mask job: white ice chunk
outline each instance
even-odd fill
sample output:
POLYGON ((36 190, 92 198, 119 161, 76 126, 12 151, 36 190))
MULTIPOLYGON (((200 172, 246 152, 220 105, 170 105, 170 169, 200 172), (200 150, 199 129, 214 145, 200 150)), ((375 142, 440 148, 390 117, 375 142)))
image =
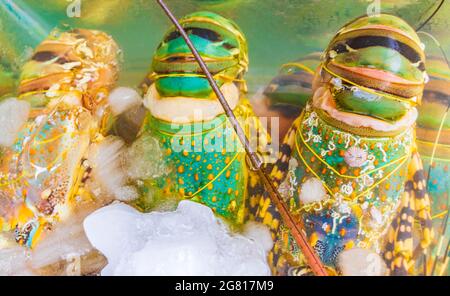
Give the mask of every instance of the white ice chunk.
POLYGON ((268 228, 268 227, 263 224, 255 222, 249 222, 245 225, 244 230, 244 235, 249 238, 257 242, 263 247, 266 252, 269 252, 272 248, 273 246, 273 242, 271 234, 268 228))
MULTIPOLYGON (((261 244, 260 239, 256 239, 257 235, 252 239, 236 234, 231 234, 226 226, 215 217, 211 209, 203 205, 190 201, 181 201, 176 211, 170 212, 160 212, 142 213, 129 206, 122 203, 115 203, 96 211, 86 218, 84 222, 85 231, 90 242, 108 258, 108 264, 102 271, 102 275, 271 275, 266 259, 266 254, 267 245, 261 244)), ((261 228, 257 230, 262 232, 261 228)))
POLYGON ((95 203, 84 204, 72 212, 69 219, 59 221, 51 229, 43 232, 37 245, 31 250, 16 243, 12 232, 5 232, 0 234, 0 276, 7 275, 71 275, 90 274, 98 272, 106 263, 106 259, 94 249, 85 235, 83 225, 83 221, 85 217, 100 206, 95 203))
POLYGON ((28 117, 30 110, 30 104, 25 101, 18 100, 15 98, 10 98, 0 102, 0 145, 8 147, 14 144, 17 137, 18 133, 25 123, 28 117))
POLYGON ((134 89, 126 87, 119 87, 110 92, 108 99, 108 102, 114 114, 117 115, 122 113, 125 111, 142 103, 143 101, 141 97, 134 89))
POLYGON ((354 249, 345 250, 339 254, 337 264, 340 270, 344 276, 381 276, 386 275, 387 269, 386 265, 384 261, 380 255, 370 250, 361 248, 352 248, 354 249))
POLYGON ((29 267, 27 263, 27 253, 26 249, 18 245, 14 245, 7 247, 2 247, 0 250, 0 276, 27 276, 34 275, 32 270, 29 267))
MULTIPOLYGON (((109 136, 99 143, 92 145, 90 148, 88 159, 93 170, 92 175, 95 182, 99 183, 102 189, 115 198, 124 201, 128 201, 136 199, 138 197, 135 188, 126 185, 127 179, 126 173, 122 167, 122 154, 126 151, 124 142, 118 137, 109 136)), ((91 187, 95 187, 92 184, 91 187)))

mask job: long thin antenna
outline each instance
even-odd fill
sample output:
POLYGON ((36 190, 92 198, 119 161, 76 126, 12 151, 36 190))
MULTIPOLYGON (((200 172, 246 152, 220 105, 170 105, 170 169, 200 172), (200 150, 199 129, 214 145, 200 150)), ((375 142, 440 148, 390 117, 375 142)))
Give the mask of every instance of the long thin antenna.
POLYGON ((443 276, 446 271, 449 259, 449 255, 450 241, 447 244, 445 251, 445 252, 442 259, 443 263, 441 267, 440 273, 437 275, 442 276, 443 276))
POLYGON ((310 246, 304 233, 295 222, 270 178, 265 173, 262 167, 262 162, 256 152, 252 148, 242 128, 236 118, 233 112, 208 69, 206 65, 183 28, 167 6, 163 0, 156 0, 161 7, 180 33, 188 46, 205 75, 224 110, 227 117, 233 127, 247 154, 252 165, 266 185, 266 188, 272 201, 278 210, 285 223, 290 230, 292 234, 303 253, 309 266, 314 274, 318 276, 327 276, 327 272, 315 252, 310 246))
POLYGON ((444 4, 445 0, 441 0, 440 4, 437 7, 431 15, 415 30, 417 31, 421 30, 431 19, 435 16, 442 6, 444 4))
MULTIPOLYGON (((441 236, 438 243, 436 253, 436 258, 434 258, 433 266, 430 274, 433 275, 435 274, 436 266, 437 268, 437 263, 439 260, 439 256, 440 256, 444 240, 444 235, 446 231, 448 223, 447 223, 449 216, 449 212, 448 209, 445 217, 442 222, 441 227, 441 236)), ((446 254, 443 255, 443 260, 445 260, 446 254)), ((447 210, 448 208, 448 202, 447 204, 447 210)))

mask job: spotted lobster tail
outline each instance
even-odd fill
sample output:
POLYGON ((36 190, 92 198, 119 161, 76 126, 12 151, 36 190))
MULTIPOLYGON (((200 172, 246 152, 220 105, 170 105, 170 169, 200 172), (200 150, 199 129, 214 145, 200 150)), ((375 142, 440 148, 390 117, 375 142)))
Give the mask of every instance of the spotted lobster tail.
MULTIPOLYGON (((259 119, 259 118, 254 115, 250 103, 245 99, 243 103, 247 111, 246 112, 249 122, 241 123, 241 126, 244 126, 246 135, 249 135, 249 138, 252 143, 256 143, 256 150, 263 163, 263 168, 267 174, 271 166, 273 153, 271 149, 271 138, 267 131, 259 119)), ((254 222, 259 203, 264 194, 265 190, 264 185, 256 171, 252 171, 250 162, 247 160, 247 167, 249 168, 248 185, 248 197, 246 200, 246 215, 245 220, 254 222)))
POLYGON ((402 196, 396 217, 392 223, 388 231, 388 240, 385 248, 384 257, 392 275, 407 275, 411 273, 411 267, 414 259, 413 244, 413 232, 415 219, 418 220, 420 227, 420 239, 419 248, 422 254, 426 251, 432 241, 433 233, 430 208, 430 199, 426 189, 426 181, 425 174, 419 153, 417 151, 416 147, 414 147, 410 164, 408 168, 408 179, 405 184, 405 190, 402 196))
MULTIPOLYGON (((268 256, 268 261, 274 275, 280 274, 280 270, 285 270, 287 265, 283 256, 281 256, 281 247, 279 243, 277 243, 277 234, 279 230, 281 217, 274 204, 273 205, 269 195, 265 191, 264 186, 260 181, 260 186, 262 186, 262 191, 264 193, 259 200, 255 217, 255 220, 269 227, 274 245, 268 256)), ((282 183, 286 178, 289 170, 289 163, 295 142, 295 136, 299 126, 299 119, 292 126, 286 135, 284 141, 280 146, 280 150, 276 162, 272 165, 266 167, 266 172, 268 173, 276 188, 279 188, 282 183)))
POLYGON ((248 192, 248 198, 245 206, 246 210, 245 217, 245 221, 253 221, 257 220, 256 217, 261 199, 264 199, 265 189, 264 185, 260 179, 259 175, 255 172, 249 170, 248 192))
MULTIPOLYGON (((289 161, 291 158, 295 143, 295 136, 300 125, 300 120, 296 120, 287 133, 280 148, 276 162, 271 168, 269 175, 276 188, 279 188, 280 186, 286 178, 289 172, 289 161)), ((274 221, 279 221, 280 216, 276 208, 272 203, 270 196, 266 193, 261 197, 256 215, 256 220, 270 227, 271 234, 274 240, 280 223, 274 223, 274 221)), ((267 167, 267 171, 269 171, 270 167, 267 167)))
POLYGON ((272 168, 270 175, 277 189, 286 178, 289 170, 289 163, 295 144, 295 137, 300 126, 301 122, 301 117, 299 117, 293 124, 287 133, 282 144, 281 144, 277 159, 275 163, 272 168))
MULTIPOLYGON (((295 136, 299 126, 299 121, 297 120, 290 129, 287 134, 282 144, 281 144, 277 159, 274 165, 271 166, 270 177, 274 184, 276 188, 279 188, 282 182, 286 179, 289 169, 289 163, 295 142, 295 136)), ((268 222, 272 220, 272 216, 276 215, 277 219, 279 218, 275 206, 272 205, 270 198, 267 194, 264 194, 259 201, 258 209, 256 215, 256 220, 270 226, 272 226, 268 222)), ((271 231, 273 231, 273 237, 278 229, 278 224, 276 228, 271 227, 271 231)), ((265 170, 269 171, 270 167, 268 165, 265 170)))

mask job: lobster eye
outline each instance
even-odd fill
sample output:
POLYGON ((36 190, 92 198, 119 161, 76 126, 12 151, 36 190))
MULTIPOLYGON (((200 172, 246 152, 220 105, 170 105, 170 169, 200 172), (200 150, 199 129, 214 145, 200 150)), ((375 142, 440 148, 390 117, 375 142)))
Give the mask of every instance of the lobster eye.
POLYGON ((221 38, 219 34, 211 30, 203 28, 187 28, 186 31, 189 34, 195 35, 200 37, 204 39, 211 40, 209 41, 216 42, 221 41, 221 38))

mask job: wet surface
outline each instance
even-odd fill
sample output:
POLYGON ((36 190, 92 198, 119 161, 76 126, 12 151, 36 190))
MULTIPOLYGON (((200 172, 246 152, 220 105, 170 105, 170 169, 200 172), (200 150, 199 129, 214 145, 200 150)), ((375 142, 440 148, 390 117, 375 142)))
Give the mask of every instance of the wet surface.
MULTIPOLYGON (((153 53, 163 35, 169 26, 169 21, 154 1, 132 0, 81 0, 80 17, 76 17, 76 1, 71 2, 56 0, 30 1, 17 0, 0 0, 0 36, 2 64, 17 68, 31 52, 31 48, 38 44, 52 28, 80 27, 104 30, 115 38, 123 50, 123 61, 119 85, 138 86, 150 66, 153 53)), ((245 33, 249 42, 250 70, 246 77, 251 95, 267 84, 277 72, 280 65, 312 52, 322 50, 339 27, 354 18, 370 11, 372 1, 362 0, 342 1, 324 0, 320 1, 296 0, 166 0, 167 4, 178 18, 193 11, 209 10, 235 20, 245 33)), ((381 12, 395 14, 405 19, 417 29, 436 9, 441 1, 431 0, 416 1, 410 0, 393 1, 383 0, 381 4, 381 12)), ((423 29, 437 37, 446 50, 450 50, 450 39, 446 33, 450 20, 445 17, 450 11, 450 3, 444 3, 440 10, 423 29)))

